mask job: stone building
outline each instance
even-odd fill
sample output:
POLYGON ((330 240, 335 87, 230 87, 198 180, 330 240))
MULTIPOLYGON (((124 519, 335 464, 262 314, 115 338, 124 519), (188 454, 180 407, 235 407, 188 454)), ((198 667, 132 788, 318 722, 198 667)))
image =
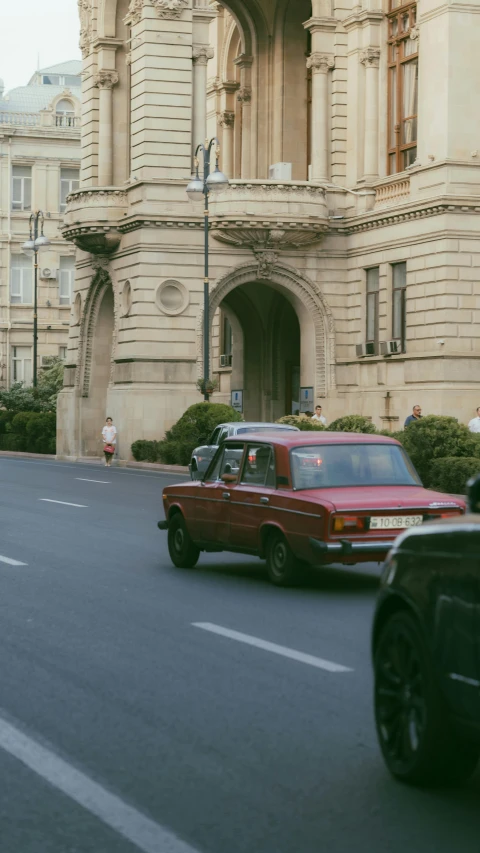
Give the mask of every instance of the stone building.
POLYGON ((30 384, 32 379, 33 333, 34 265, 33 253, 29 256, 22 253, 21 246, 29 237, 29 219, 33 211, 42 210, 45 217, 45 234, 52 244, 39 253, 38 306, 38 368, 51 356, 66 357, 75 269, 75 248, 64 240, 60 231, 68 193, 78 188, 80 163, 81 61, 71 61, 37 71, 26 86, 4 93, 4 85, 0 80, 0 387, 9 387, 13 382, 20 381, 30 384))
POLYGON ((453 413, 465 421, 479 402, 480 222, 480 114, 476 81, 480 73, 480 3, 428 0, 364 0, 363 6, 342 0, 80 0, 81 42, 84 58, 81 186, 69 198, 63 234, 79 248, 65 390, 61 394, 59 448, 66 456, 98 452, 97 431, 108 410, 121 432, 123 456, 134 439, 159 437, 199 395, 195 383, 202 375, 203 209, 185 196, 195 147, 207 135, 220 138, 221 167, 231 179, 229 190, 211 200, 210 293, 212 371, 220 383, 213 400, 229 401, 231 391, 242 391, 245 418, 272 419, 321 401, 329 420, 348 412, 371 415, 377 425, 395 429, 418 401, 426 412, 453 413))

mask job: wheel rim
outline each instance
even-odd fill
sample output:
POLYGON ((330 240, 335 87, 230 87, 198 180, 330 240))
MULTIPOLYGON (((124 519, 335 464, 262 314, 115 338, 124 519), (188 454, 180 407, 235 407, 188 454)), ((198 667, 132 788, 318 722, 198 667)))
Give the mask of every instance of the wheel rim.
POLYGON ((286 543, 279 538, 273 545, 271 553, 271 568, 274 575, 279 578, 284 576, 286 570, 286 566, 288 555, 286 543))
POLYGON ((181 553, 184 545, 185 538, 183 529, 180 527, 175 530, 173 540, 174 548, 177 553, 181 553))
POLYGON ((393 768, 399 772, 410 767, 417 757, 423 743, 427 722, 427 712, 421 660, 415 644, 409 634, 400 626, 396 626, 396 630, 390 632, 381 645, 377 657, 375 695, 377 725, 383 751, 393 768))

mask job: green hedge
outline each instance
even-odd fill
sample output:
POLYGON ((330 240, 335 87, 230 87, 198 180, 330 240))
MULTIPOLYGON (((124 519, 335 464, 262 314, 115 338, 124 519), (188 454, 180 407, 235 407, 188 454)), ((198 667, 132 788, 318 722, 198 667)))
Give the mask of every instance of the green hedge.
POLYGON ((480 435, 470 433, 467 426, 458 423, 456 419, 452 417, 430 415, 410 424, 402 434, 396 435, 404 446, 421 478, 423 483, 427 487, 432 487, 433 465, 434 461, 438 459, 463 457, 474 458, 480 457, 480 435))
POLYGON ((287 415, 275 421, 280 424, 285 424, 294 426, 303 431, 324 431, 325 427, 320 422, 312 420, 312 418, 302 415, 287 415))
POLYGON ((327 428, 329 431, 350 432, 369 434, 373 434, 377 433, 376 428, 370 419, 364 416, 358 415, 348 415, 337 419, 330 424, 327 428))
POLYGON ((0 450, 9 451, 38 453, 43 454, 56 454, 56 413, 22 412, 0 411, 0 450))
POLYGON ((471 477, 480 474, 480 458, 476 457, 445 457, 432 460, 430 472, 430 488, 436 489, 442 492, 446 492, 457 495, 466 495, 466 484, 471 477))

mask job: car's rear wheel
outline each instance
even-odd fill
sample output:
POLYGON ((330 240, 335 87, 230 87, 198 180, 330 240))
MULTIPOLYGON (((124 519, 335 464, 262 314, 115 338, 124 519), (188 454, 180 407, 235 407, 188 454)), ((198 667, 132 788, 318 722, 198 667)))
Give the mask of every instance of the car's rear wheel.
POLYGON ((301 581, 303 576, 303 565, 294 555, 284 535, 279 531, 273 531, 269 536, 267 541, 266 552, 267 572, 270 580, 274 585, 282 587, 295 585, 301 581))
POLYGON ((392 615, 381 631, 374 658, 375 680, 374 696, 376 724, 380 746, 387 766, 394 777, 406 783, 422 786, 458 783, 465 780, 474 772, 479 757, 480 747, 461 738, 452 728, 444 698, 436 682, 432 662, 422 634, 414 618, 405 610, 392 615))
POLYGON ((169 522, 168 535, 168 546, 170 557, 174 565, 178 568, 193 568, 199 560, 200 551, 191 538, 186 527, 185 521, 182 515, 178 511, 169 522))

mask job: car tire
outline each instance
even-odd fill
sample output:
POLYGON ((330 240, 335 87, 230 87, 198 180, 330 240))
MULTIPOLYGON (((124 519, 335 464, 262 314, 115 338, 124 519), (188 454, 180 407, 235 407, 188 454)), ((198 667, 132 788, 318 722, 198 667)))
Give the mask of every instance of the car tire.
POLYGON ((420 786, 435 786, 461 783, 472 775, 478 763, 480 746, 464 739, 453 730, 445 700, 436 681, 433 663, 420 629, 414 617, 406 611, 400 611, 391 616, 382 628, 374 656, 375 685, 374 690, 375 716, 378 739, 386 765, 393 776, 404 783, 420 786))
POLYGON ((195 567, 198 561, 200 553, 199 549, 192 540, 188 532, 183 516, 178 511, 169 522, 168 533, 168 548, 170 557, 174 565, 178 568, 187 569, 195 567))
POLYGON ((284 535, 279 531, 273 531, 268 538, 266 548, 266 556, 267 570, 270 581, 275 585, 281 587, 293 586, 301 582, 303 578, 303 565, 294 555, 284 535))

